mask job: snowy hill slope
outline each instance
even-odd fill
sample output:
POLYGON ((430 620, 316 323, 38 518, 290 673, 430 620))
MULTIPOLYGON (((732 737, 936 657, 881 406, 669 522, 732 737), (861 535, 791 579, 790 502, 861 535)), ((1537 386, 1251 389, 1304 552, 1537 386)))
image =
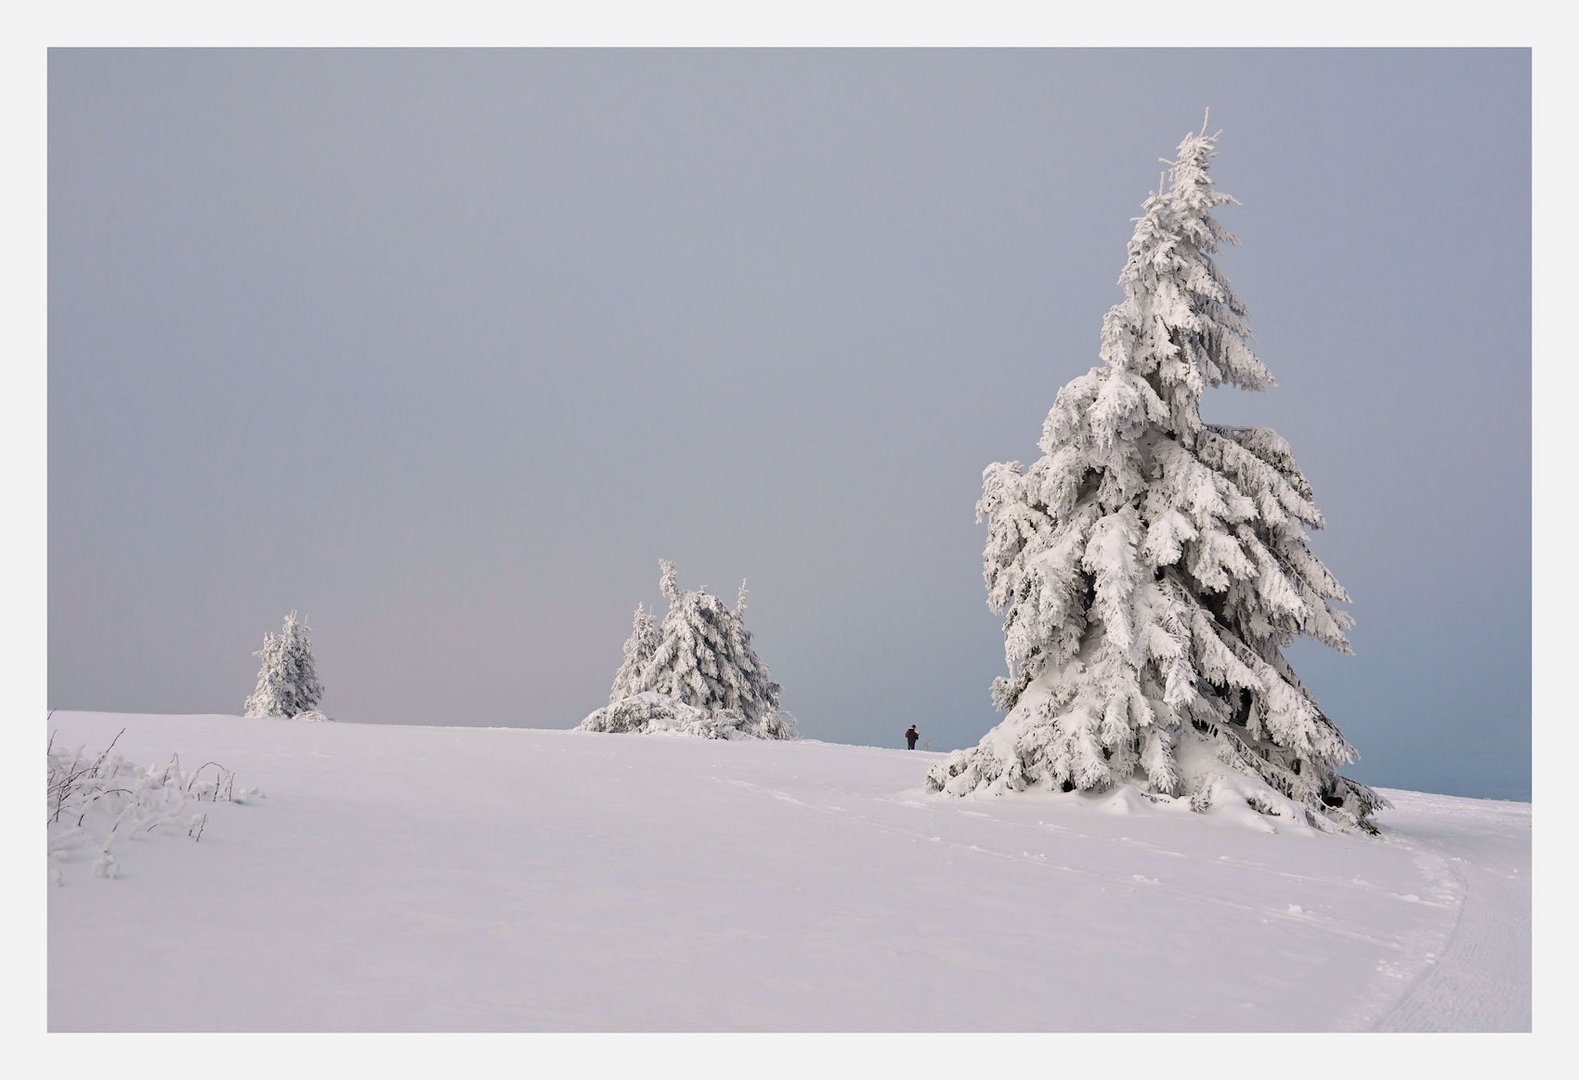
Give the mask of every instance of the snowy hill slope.
POLYGON ((50 1030, 744 1030, 1528 1030, 1530 1023, 1530 806, 1388 790, 1382 838, 1325 835, 1230 809, 1198 817, 1125 796, 1033 795, 962 800, 923 794, 923 774, 940 755, 809 742, 768 743, 536 730, 386 726, 55 712, 55 744, 101 749, 124 727, 117 750, 137 762, 215 760, 265 796, 249 805, 213 804, 200 842, 156 832, 118 840, 119 878, 94 877, 88 853, 72 858, 48 896, 50 1030))

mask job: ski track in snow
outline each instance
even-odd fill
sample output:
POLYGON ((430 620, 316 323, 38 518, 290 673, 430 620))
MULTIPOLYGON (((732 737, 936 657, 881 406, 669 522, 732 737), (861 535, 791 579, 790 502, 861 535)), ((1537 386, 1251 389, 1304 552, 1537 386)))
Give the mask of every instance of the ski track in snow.
MULTIPOLYGON (((1505 956, 1530 956, 1532 942, 1529 872, 1470 864, 1462 856, 1442 854, 1440 841, 1408 839, 1388 830, 1380 841, 1412 852, 1423 883, 1419 893, 1399 893, 1359 880, 1341 881, 1286 870, 1231 856, 1218 857, 1238 868, 1295 881, 1354 890, 1390 900, 1451 911, 1453 922, 1445 937, 1417 930, 1398 940, 1352 932, 1335 921, 1313 918, 1305 911, 1259 907, 1172 885, 1172 894, 1270 919, 1314 924, 1336 937, 1396 950, 1400 955, 1377 962, 1377 981, 1365 998, 1371 1007, 1354 1010, 1344 1027, 1385 1032, 1432 1031, 1530 1031, 1532 1013, 1527 961, 1523 980, 1508 977, 1505 956), (1380 1002, 1388 1002, 1374 1020, 1367 1019, 1380 1002)), ((920 830, 887 823, 833 806, 819 806, 789 794, 743 780, 720 778, 721 782, 884 832, 947 845, 974 854, 1015 861, 1123 887, 1154 886, 1162 882, 1140 874, 1104 874, 1047 861, 1044 856, 1002 851, 972 843, 948 841, 920 830)), ((878 801, 910 809, 992 820, 1002 829, 1026 829, 1084 840, 1099 839, 1066 825, 997 819, 985 811, 958 809, 947 801, 898 796, 878 801)), ((1436 813, 1451 817, 1461 800, 1410 792, 1388 792, 1396 799, 1425 801, 1436 813)), ((1116 843, 1175 858, 1189 858, 1185 852, 1121 836, 1116 843)), ((1510 816, 1528 818, 1528 806, 1508 803, 1510 816)))
MULTIPOLYGON (((1441 839, 1402 841, 1419 852, 1419 860, 1440 895, 1451 896, 1457 912, 1453 926, 1439 952, 1430 953, 1426 970, 1410 981, 1401 996, 1372 1026, 1375 1031, 1530 1031, 1533 1024, 1529 961, 1532 945, 1530 866, 1489 865, 1447 853, 1441 839), (1526 960, 1522 979, 1511 977, 1502 957, 1521 954, 1526 960)), ((1465 817, 1452 800, 1428 796, 1415 796, 1431 802, 1442 817, 1465 817)), ((1529 820, 1529 807, 1507 803, 1509 815, 1529 820)))

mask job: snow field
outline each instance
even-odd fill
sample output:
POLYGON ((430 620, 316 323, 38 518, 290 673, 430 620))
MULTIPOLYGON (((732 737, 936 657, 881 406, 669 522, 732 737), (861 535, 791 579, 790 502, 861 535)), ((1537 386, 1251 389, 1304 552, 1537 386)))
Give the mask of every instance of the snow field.
POLYGON ((203 838, 143 833, 118 845, 117 879, 96 878, 87 856, 57 862, 62 884, 49 890, 49 1029, 58 1030, 957 1031, 1528 1030, 1530 1022, 1530 807, 1389 790, 1382 838, 1317 833, 1228 805, 1202 816, 1125 793, 952 798, 923 793, 923 775, 943 755, 807 742, 734 741, 541 730, 294 723, 286 720, 55 713, 56 745, 103 747, 124 726, 117 750, 133 761, 216 761, 266 796, 248 805, 210 804, 203 838))

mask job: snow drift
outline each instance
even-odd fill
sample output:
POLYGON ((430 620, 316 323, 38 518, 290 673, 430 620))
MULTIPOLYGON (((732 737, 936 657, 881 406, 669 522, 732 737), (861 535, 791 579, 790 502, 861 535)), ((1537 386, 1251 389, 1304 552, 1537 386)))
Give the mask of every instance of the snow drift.
POLYGON ((742 713, 732 710, 707 710, 688 705, 669 696, 649 691, 624 697, 584 718, 578 728, 583 731, 613 733, 644 734, 666 733, 717 739, 762 737, 742 713))

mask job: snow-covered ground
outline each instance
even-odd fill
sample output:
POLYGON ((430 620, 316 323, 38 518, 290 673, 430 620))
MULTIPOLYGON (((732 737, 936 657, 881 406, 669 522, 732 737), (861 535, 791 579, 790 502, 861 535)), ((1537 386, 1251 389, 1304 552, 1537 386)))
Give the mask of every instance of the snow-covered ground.
POLYGON ((55 745, 100 750, 124 727, 116 750, 140 764, 217 761, 263 798, 204 805, 202 840, 159 830, 116 840, 117 878, 95 877, 91 850, 74 849, 48 899, 50 1030, 531 1030, 598 1031, 1528 1030, 1531 1023, 1530 805, 1391 791, 1381 838, 1327 835, 1228 809, 1197 817, 1126 796, 1030 795, 958 799, 922 794, 922 775, 941 755, 810 742, 768 743, 536 730, 297 723, 223 717, 54 713, 55 745))

